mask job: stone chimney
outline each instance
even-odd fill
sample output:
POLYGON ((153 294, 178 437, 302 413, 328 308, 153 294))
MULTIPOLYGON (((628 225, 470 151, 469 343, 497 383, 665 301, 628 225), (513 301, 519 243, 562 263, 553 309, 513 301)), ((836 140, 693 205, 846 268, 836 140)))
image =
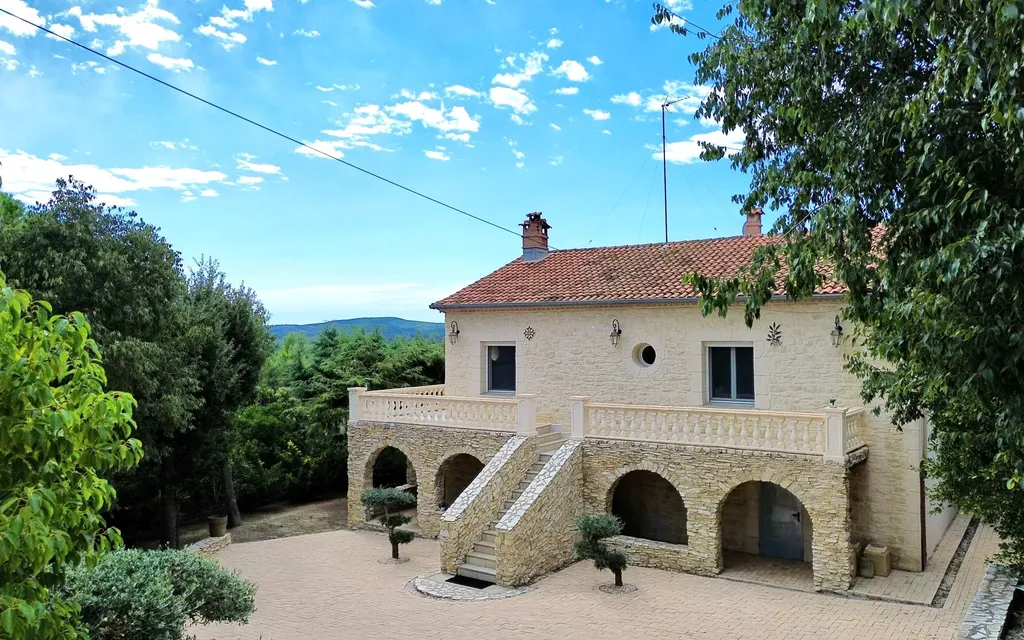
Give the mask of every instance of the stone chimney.
POLYGON ((548 230, 550 226, 544 219, 539 211, 527 214, 526 222, 520 224, 523 229, 523 261, 528 262, 534 262, 542 260, 548 255, 548 230))
POLYGON ((742 234, 744 236, 758 236, 762 235, 762 228, 761 219, 764 211, 759 207, 751 210, 747 213, 747 219, 743 225, 742 234))

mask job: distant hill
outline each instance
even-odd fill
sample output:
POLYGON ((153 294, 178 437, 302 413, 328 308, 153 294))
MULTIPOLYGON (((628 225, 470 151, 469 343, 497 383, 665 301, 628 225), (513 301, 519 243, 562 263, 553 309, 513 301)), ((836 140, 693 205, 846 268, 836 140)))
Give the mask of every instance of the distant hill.
POLYGON ((335 320, 320 323, 299 325, 291 324, 270 325, 271 331, 277 339, 294 332, 305 333, 309 338, 314 338, 322 331, 328 327, 333 327, 341 331, 350 332, 357 328, 361 328, 370 333, 379 327, 384 337, 390 340, 395 337, 414 337, 421 334, 425 339, 440 341, 444 339, 445 325, 440 323, 407 320, 395 317, 373 317, 335 320))

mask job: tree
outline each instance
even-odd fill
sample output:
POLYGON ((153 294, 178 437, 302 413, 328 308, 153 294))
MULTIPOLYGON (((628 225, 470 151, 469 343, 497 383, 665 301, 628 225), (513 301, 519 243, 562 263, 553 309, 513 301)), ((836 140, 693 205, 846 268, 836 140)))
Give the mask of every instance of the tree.
POLYGON ((614 575, 616 587, 623 587, 622 572, 627 567, 627 558, 622 552, 608 548, 603 539, 620 535, 622 530, 622 522, 615 516, 611 514, 599 514, 578 516, 576 523, 578 532, 574 545, 576 556, 581 559, 592 560, 598 570, 610 569, 614 575))
POLYGON ((135 465, 143 455, 139 441, 130 439, 134 401, 130 394, 103 391, 107 381, 96 342, 90 336, 90 327, 81 313, 53 315, 47 302, 33 302, 28 293, 10 289, 0 273, 0 533, 0 636, 15 638, 74 638, 77 627, 77 609, 71 601, 50 595, 50 590, 60 585, 68 568, 81 563, 93 567, 103 554, 121 543, 119 531, 107 527, 101 514, 113 505, 116 492, 101 475, 135 465))
POLYGON ((25 206, 19 201, 8 194, 0 192, 0 227, 8 227, 20 225, 24 220, 26 212, 25 206))
POLYGON ((412 521, 410 517, 398 512, 414 507, 417 499, 411 494, 398 488, 378 488, 365 490, 362 494, 361 498, 364 505, 372 509, 381 509, 383 513, 378 520, 387 530, 392 549, 392 559, 399 559, 399 545, 412 542, 414 536, 412 532, 405 530, 400 530, 396 528, 412 521))
POLYGON ((179 435, 192 429, 193 415, 201 402, 194 360, 190 357, 185 284, 178 255, 154 227, 139 219, 136 214, 97 203, 95 190, 72 178, 59 180, 50 201, 30 208, 22 224, 15 227, 0 227, 0 261, 13 283, 50 302, 58 312, 80 311, 85 315, 104 354, 106 374, 112 387, 130 392, 138 403, 134 415, 147 457, 134 472, 113 478, 120 498, 112 519, 145 528, 154 507, 160 509, 163 541, 177 547, 179 467, 190 450, 178 448, 179 435))
MULTIPOLYGON (((980 515, 1002 536, 1001 559, 1024 567, 1024 285, 1024 90, 1019 74, 1024 61, 1024 22, 1019 1, 919 3, 914 1, 748 0, 726 6, 718 16, 732 20, 706 49, 691 56, 697 80, 709 89, 696 117, 719 122, 725 132, 739 131, 745 139, 741 150, 706 144, 703 159, 730 158, 733 167, 751 174, 750 192, 736 199, 744 209, 765 205, 782 213, 773 229, 775 241, 754 254, 750 268, 730 279, 689 276, 702 298, 701 311, 725 313, 741 294, 748 326, 773 296, 804 299, 827 279, 847 289, 844 315, 858 326, 857 352, 846 366, 862 379, 865 402, 880 398, 897 425, 927 416, 935 458, 925 463, 925 472, 940 480, 934 497, 980 515)), ((654 21, 664 21, 671 12, 660 6, 654 21)), ((689 28, 676 25, 671 30, 686 34, 689 28)))

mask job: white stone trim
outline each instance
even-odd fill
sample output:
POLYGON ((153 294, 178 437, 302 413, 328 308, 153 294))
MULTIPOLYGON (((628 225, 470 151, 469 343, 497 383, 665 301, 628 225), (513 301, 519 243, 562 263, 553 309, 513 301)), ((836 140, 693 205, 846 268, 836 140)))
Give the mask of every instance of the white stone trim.
POLYGON ((538 498, 551 481, 561 470, 569 460, 574 452, 582 442, 578 440, 569 440, 558 449, 547 462, 538 474, 497 524, 495 529, 499 531, 508 531, 514 528, 530 507, 538 498))
POLYGON ((459 518, 512 457, 519 448, 528 441, 526 436, 513 436, 501 448, 487 463, 481 471, 465 490, 461 493, 455 501, 444 513, 441 521, 448 522, 455 522, 459 518))

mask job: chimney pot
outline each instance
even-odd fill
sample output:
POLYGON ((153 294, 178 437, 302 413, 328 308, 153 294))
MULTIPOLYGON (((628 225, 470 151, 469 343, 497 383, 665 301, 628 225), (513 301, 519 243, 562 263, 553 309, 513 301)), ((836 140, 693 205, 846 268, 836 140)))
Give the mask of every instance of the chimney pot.
POLYGON ((742 234, 744 236, 758 236, 762 235, 762 228, 761 219, 764 211, 759 207, 752 209, 747 213, 747 219, 743 225, 742 234))
POLYGON ((519 225, 523 228, 523 260, 527 262, 534 262, 542 260, 548 255, 548 230, 550 226, 544 219, 541 212, 527 213, 527 220, 519 225))

